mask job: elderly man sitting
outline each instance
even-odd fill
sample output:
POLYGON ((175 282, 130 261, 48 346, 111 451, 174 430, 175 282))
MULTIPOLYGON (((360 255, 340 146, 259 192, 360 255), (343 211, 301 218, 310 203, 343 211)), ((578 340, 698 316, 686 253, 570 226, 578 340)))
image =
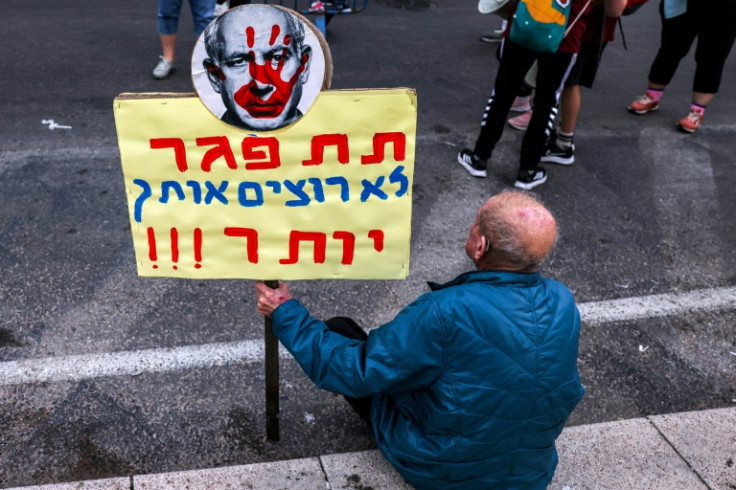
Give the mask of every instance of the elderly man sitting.
POLYGON ((324 322, 312 317, 282 282, 276 290, 256 282, 257 311, 272 318, 274 332, 317 386, 342 395, 371 427, 378 447, 404 478, 418 488, 457 489, 502 488, 544 489, 552 478, 557 462, 555 441, 584 391, 578 376, 577 359, 580 316, 571 293, 563 284, 540 276, 539 269, 555 243, 557 228, 552 214, 535 198, 514 190, 491 197, 477 212, 464 248, 476 268, 443 285, 430 283, 431 290, 403 309, 392 321, 365 334, 351 319, 337 317, 324 322))

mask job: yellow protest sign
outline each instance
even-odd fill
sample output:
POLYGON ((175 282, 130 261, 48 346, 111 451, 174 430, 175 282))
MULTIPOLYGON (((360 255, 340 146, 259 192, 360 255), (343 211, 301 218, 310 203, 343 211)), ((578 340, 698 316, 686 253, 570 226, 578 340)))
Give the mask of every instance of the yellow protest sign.
POLYGON ((138 272, 142 276, 193 278, 306 279, 404 279, 408 274, 416 120, 416 95, 411 89, 323 91, 307 113, 296 123, 274 131, 254 132, 228 125, 209 112, 197 96, 174 94, 123 94, 115 99, 114 110, 138 272))

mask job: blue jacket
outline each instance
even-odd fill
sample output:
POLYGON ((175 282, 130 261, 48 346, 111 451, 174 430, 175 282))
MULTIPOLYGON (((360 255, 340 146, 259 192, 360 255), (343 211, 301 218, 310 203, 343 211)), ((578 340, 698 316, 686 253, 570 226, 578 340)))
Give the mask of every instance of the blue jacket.
POLYGON ((375 439, 382 452, 408 482, 419 488, 438 489, 498 488, 509 489, 544 489, 552 477, 558 460, 554 442, 584 391, 576 369, 580 317, 571 292, 557 281, 542 278, 539 273, 527 274, 498 271, 472 271, 444 285, 430 284, 432 290, 402 310, 393 321, 371 331, 366 342, 349 339, 328 330, 323 322, 313 318, 297 300, 289 300, 276 309, 272 316, 274 332, 308 375, 320 388, 354 397, 372 396, 371 414, 375 439))

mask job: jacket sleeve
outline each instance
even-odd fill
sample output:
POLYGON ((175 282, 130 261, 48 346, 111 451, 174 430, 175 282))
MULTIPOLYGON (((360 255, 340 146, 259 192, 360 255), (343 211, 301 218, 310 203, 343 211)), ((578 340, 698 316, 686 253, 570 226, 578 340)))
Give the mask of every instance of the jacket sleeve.
POLYGON ((352 397, 363 397, 381 393, 420 390, 432 384, 440 375, 444 358, 444 332, 434 303, 425 295, 401 311, 394 320, 370 332, 367 341, 350 339, 328 330, 325 323, 310 316, 308 311, 295 299, 285 302, 274 311, 272 319, 274 333, 294 357, 310 379, 320 388, 352 397))

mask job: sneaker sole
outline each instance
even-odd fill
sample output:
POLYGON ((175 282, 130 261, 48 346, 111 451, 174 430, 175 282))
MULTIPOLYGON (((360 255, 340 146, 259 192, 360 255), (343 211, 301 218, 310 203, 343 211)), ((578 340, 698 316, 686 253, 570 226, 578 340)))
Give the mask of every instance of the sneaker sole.
POLYGON ((458 156, 457 160, 465 169, 468 173, 475 177, 486 177, 487 175, 487 171, 485 170, 478 170, 470 166, 465 162, 464 162, 460 156, 458 156))
POLYGON ((527 130, 528 126, 517 125, 511 122, 511 120, 508 120, 507 122, 509 126, 515 129, 520 131, 524 131, 527 130))
POLYGON ((569 158, 560 157, 552 156, 544 156, 540 158, 540 162, 547 163, 551 163, 561 165, 570 165, 574 163, 574 156, 569 158))
POLYGON ((153 74, 153 78, 159 80, 161 80, 166 78, 170 76, 174 70, 174 67, 164 74, 153 74))
POLYGON ((515 112, 526 112, 532 109, 531 105, 527 104, 526 106, 511 107, 510 110, 510 111, 515 112))
POLYGON ((658 106, 656 106, 650 109, 640 110, 636 110, 630 107, 628 108, 629 112, 634 113, 632 114, 643 115, 658 110, 658 106))
POLYGON ((517 180, 514 185, 514 187, 519 188, 525 190, 530 190, 546 182, 547 178, 547 174, 543 178, 527 183, 522 182, 517 180))
POLYGON ((676 127, 681 131, 690 134, 694 133, 698 128, 693 128, 695 129, 688 128, 682 125, 678 123, 676 123, 676 127))

